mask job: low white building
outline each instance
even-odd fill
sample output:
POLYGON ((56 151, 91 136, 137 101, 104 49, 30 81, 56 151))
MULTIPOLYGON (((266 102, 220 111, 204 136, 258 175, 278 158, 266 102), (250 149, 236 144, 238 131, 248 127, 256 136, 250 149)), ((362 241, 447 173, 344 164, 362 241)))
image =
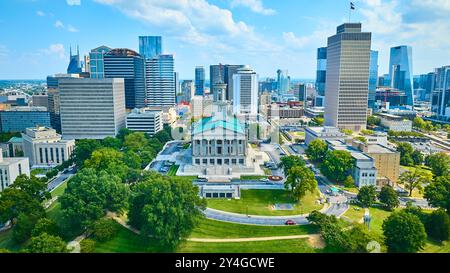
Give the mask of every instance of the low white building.
POLYGON ((75 139, 62 139, 61 135, 57 134, 53 128, 37 126, 32 128, 27 128, 25 133, 22 133, 24 153, 24 156, 29 158, 30 165, 33 167, 38 167, 47 168, 56 166, 61 164, 65 161, 69 159, 72 154, 75 147, 75 139))
POLYGON ((411 132, 412 130, 412 121, 400 116, 389 114, 383 113, 379 113, 378 115, 381 120, 380 124, 384 127, 388 128, 390 130, 397 132, 411 132))
POLYGON ((343 133, 338 129, 339 128, 329 126, 325 126, 323 127, 306 127, 305 130, 305 143, 307 146, 311 142, 316 139, 320 139, 325 141, 328 140, 339 140, 343 141, 348 137, 343 133))
POLYGON ((0 192, 1 192, 8 187, 13 184, 16 179, 19 175, 26 174, 24 175, 30 176, 30 171, 28 158, 23 157, 3 158, 3 154, 0 148, 0 192))
POLYGON ((127 115, 126 126, 129 130, 134 131, 147 133, 148 135, 152 136, 159 132, 159 131, 163 130, 163 111, 159 110, 134 109, 131 113, 127 115))
POLYGON ((371 186, 369 185, 377 186, 377 170, 375 166, 375 162, 373 158, 353 147, 348 145, 341 141, 335 140, 328 140, 327 143, 330 150, 341 150, 346 151, 350 153, 355 162, 354 166, 352 170, 352 176, 357 187, 360 188, 364 186, 371 186))

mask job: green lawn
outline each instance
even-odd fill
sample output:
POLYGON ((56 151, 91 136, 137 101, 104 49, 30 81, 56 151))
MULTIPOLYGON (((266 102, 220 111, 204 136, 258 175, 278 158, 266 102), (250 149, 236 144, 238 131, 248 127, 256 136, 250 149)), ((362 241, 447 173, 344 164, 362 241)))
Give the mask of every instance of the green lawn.
POLYGON ((267 177, 266 175, 244 175, 239 179, 244 180, 259 180, 264 178, 268 178, 267 177))
POLYGON ((64 192, 67 187, 67 181, 66 181, 52 191, 51 193, 52 197, 60 196, 63 195, 64 192))
POLYGON ((310 225, 286 226, 263 226, 239 224, 225 222, 204 218, 200 220, 198 225, 191 234, 190 237, 195 238, 238 238, 261 237, 281 236, 298 235, 317 233, 317 229, 310 225))
MULTIPOLYGON (((382 224, 383 222, 392 212, 384 210, 384 209, 376 207, 370 207, 369 210, 371 217, 371 221, 370 225, 371 231, 372 232, 377 235, 381 236, 382 234, 382 224)), ((360 221, 363 218, 365 209, 359 206, 355 205, 351 205, 349 209, 347 211, 343 216, 348 218, 353 221, 356 222, 360 221)))
POLYGON ((432 172, 430 168, 426 166, 422 165, 423 166, 403 166, 403 165, 400 167, 406 170, 414 172, 413 171, 416 169, 421 170, 428 174, 428 175, 432 176, 432 172))
POLYGON ((33 175, 37 175, 41 174, 45 175, 46 174, 48 170, 46 169, 39 168, 31 170, 30 174, 33 175))
POLYGON ((288 191, 282 190, 241 190, 241 200, 234 199, 230 200, 226 199, 207 199, 207 206, 211 208, 236 213, 247 214, 247 208, 248 210, 248 214, 253 215, 265 215, 272 216, 305 214, 315 210, 321 209, 322 205, 314 203, 319 197, 319 193, 309 194, 309 193, 297 204, 295 204, 293 210, 272 210, 270 207, 276 203, 296 203, 290 195, 288 191))
POLYGON ((259 241, 251 242, 215 243, 190 242, 186 242, 180 245, 177 252, 188 253, 313 253, 319 251, 309 246, 306 239, 291 239, 289 240, 259 241))
POLYGON ((427 240, 427 243, 424 248, 421 252, 428 253, 450 253, 450 241, 446 241, 441 243, 429 240, 427 240))
MULTIPOLYGON (((257 252, 265 252, 269 253, 278 252, 286 252, 309 253, 317 251, 309 246, 306 239, 291 239, 289 240, 279 240, 271 241, 249 242, 227 243, 214 243, 192 242, 187 241, 182 243, 178 248, 176 252, 190 252, 213 253, 220 253, 225 252, 234 253, 257 252)), ((156 241, 149 239, 144 239, 138 235, 119 225, 117 234, 113 239, 106 242, 97 242, 95 248, 95 252, 100 253, 143 253, 148 252, 152 253, 159 252, 168 252, 168 250, 160 246, 156 241)))
POLYGON ((168 176, 176 176, 177 171, 179 167, 179 165, 172 165, 167 173, 168 176))

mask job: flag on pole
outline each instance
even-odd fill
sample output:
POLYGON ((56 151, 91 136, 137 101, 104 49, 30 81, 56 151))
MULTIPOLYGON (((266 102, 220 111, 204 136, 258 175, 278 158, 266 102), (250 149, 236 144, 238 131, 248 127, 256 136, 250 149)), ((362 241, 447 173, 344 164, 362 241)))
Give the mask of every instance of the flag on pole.
POLYGON ((355 10, 355 6, 353 2, 350 2, 350 8, 351 10, 355 10))

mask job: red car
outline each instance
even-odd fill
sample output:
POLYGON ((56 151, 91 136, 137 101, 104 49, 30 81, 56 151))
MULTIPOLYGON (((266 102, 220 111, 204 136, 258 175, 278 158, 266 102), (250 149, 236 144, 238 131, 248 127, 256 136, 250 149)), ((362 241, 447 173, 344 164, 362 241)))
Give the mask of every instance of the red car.
POLYGON ((287 220, 285 223, 285 225, 296 225, 296 222, 292 220, 287 220))

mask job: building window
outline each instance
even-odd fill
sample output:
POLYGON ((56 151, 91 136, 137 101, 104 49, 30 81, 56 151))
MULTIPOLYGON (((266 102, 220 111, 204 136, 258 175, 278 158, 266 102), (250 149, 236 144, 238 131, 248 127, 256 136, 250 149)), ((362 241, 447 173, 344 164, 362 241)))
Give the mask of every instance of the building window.
POLYGON ((211 198, 211 193, 206 193, 206 198, 211 198))
POLYGON ((222 154, 222 147, 217 147, 217 154, 220 155, 222 154))
POLYGON ((60 163, 59 160, 59 149, 57 148, 55 148, 56 156, 56 163, 60 163))
POLYGON ((45 162, 43 160, 43 155, 42 148, 39 148, 40 159, 40 163, 41 163, 45 162))
POLYGON ((195 159, 195 164, 199 165, 200 163, 200 159, 195 159))
POLYGON ((232 159, 232 164, 236 164, 237 160, 236 162, 236 159, 232 159))
POLYGON ((213 198, 218 198, 218 193, 213 193, 213 198))
POLYGON ((222 159, 217 159, 217 163, 218 165, 222 165, 222 159))
POLYGON ((225 193, 221 193, 219 194, 220 198, 225 198, 225 193))
POLYGON ((22 173, 22 167, 20 163, 19 162, 18 167, 19 175, 23 174, 22 173))
POLYGON ((224 163, 225 165, 229 165, 230 161, 229 159, 224 159, 224 163))
POLYGON ((205 166, 207 163, 207 159, 203 159, 202 161, 205 166))
POLYGON ((217 144, 222 144, 222 140, 217 140, 217 144))
POLYGON ((54 157, 53 152, 53 148, 50 148, 50 152, 51 162, 54 163, 54 157))
POLYGON ((48 152, 48 148, 45 148, 44 152, 45 150, 45 160, 46 158, 45 163, 49 163, 48 152))
POLYGON ((232 198, 232 193, 226 193, 226 197, 228 198, 232 198))
POLYGON ((214 159, 210 159, 209 163, 210 161, 210 165, 214 165, 215 164, 214 159))
POLYGON ((243 165, 244 163, 244 159, 239 159, 239 164, 243 165))
POLYGON ((61 156, 63 163, 65 160, 65 155, 64 148, 61 148, 61 156))

